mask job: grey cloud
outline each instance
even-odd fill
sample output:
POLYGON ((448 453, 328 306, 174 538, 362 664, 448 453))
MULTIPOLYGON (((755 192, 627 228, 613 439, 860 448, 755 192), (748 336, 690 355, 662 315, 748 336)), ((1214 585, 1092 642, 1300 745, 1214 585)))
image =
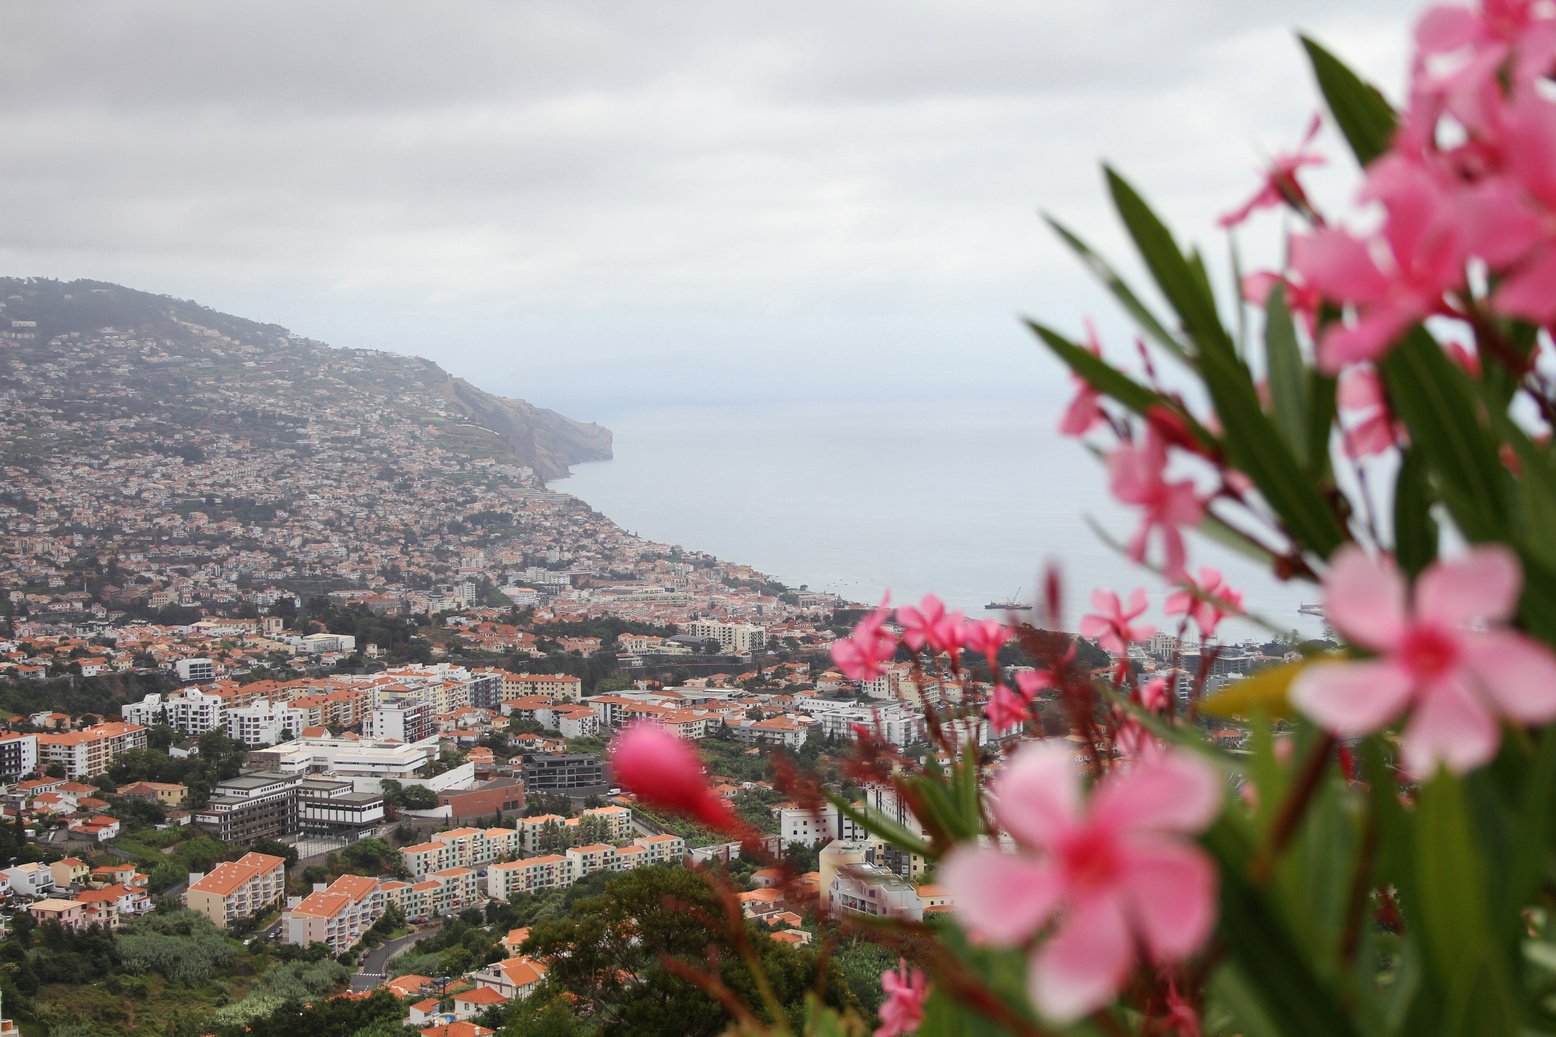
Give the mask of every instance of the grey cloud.
POLYGON ((114 3, 5 5, 0 14, 0 267, 12 273, 101 277, 207 302, 345 345, 370 344, 431 356, 483 381, 508 381, 545 403, 614 391, 746 391, 744 347, 763 351, 764 391, 817 393, 816 363, 832 385, 889 385, 902 394, 982 379, 934 367, 941 353, 974 345, 982 362, 1026 364, 1015 311, 1045 312, 1070 325, 1105 304, 1035 220, 1036 208, 1059 212, 1115 251, 1122 245, 1105 212, 1094 161, 1105 156, 1131 171, 1172 220, 1208 238, 1211 218, 1253 187, 1260 150, 1293 140, 1315 102, 1287 25, 1296 19, 1388 76, 1398 73, 1407 7, 1397 1, 1363 10, 1327 0, 1292 3, 919 3, 884 4, 114 3))

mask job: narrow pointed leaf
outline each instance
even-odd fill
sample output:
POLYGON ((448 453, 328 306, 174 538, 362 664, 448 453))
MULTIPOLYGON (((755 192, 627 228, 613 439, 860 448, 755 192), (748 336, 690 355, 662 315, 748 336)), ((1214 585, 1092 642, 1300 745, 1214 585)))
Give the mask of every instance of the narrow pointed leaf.
POLYGON ((1268 383, 1275 426, 1305 467, 1311 467, 1313 459, 1309 452, 1307 378, 1294 323, 1286 301, 1284 288, 1278 284, 1268 295, 1265 316, 1265 354, 1268 383))
POLYGON ((1148 308, 1115 270, 1080 238, 1053 217, 1044 215, 1049 225, 1125 308, 1143 331, 1158 343, 1183 360, 1188 359, 1183 346, 1161 320, 1148 308))
POLYGON ((1365 166, 1387 150, 1394 133, 1397 121, 1394 111, 1378 90, 1358 77, 1354 72, 1330 52, 1311 39, 1302 36, 1301 42, 1307 54, 1314 76, 1335 121, 1360 163, 1365 166))
POLYGON ((1111 169, 1105 169, 1108 187, 1119 215, 1163 296, 1175 311, 1201 354, 1212 350, 1233 354, 1233 345, 1220 321, 1202 269, 1195 266, 1179 249, 1170 232, 1145 201, 1123 177, 1111 169))

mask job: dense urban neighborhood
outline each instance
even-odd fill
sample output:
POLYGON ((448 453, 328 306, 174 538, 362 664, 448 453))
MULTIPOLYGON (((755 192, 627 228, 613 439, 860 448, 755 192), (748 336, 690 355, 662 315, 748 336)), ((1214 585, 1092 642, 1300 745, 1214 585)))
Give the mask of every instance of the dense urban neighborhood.
MULTIPOLYGON (((828 651, 871 607, 779 584, 750 567, 634 536, 545 481, 609 450, 609 432, 485 394, 417 359, 323 346, 277 329, 110 285, 0 279, 0 825, 0 1033, 63 1037, 101 1033, 584 1034, 670 999, 689 1034, 721 1031, 718 1004, 666 971, 642 921, 666 896, 711 897, 689 868, 720 868, 743 917, 798 993, 814 988, 868 1016, 880 1003, 879 973, 896 959, 846 923, 860 914, 931 921, 950 904, 919 856, 891 851, 861 822, 874 816, 923 834, 891 785, 849 769, 849 748, 860 732, 907 755, 926 753, 926 713, 988 689, 994 676, 980 661, 954 682, 903 657, 868 681, 847 680, 828 651), (654 725, 696 746, 716 790, 761 837, 742 843, 625 795, 612 774, 610 737, 633 724, 654 725), (785 759, 825 775, 827 800, 784 785, 785 759)), ((1285 656, 1292 644, 1203 647, 1164 633, 1126 647, 1129 662, 1183 700, 1285 656)), ((990 745, 1009 735, 976 711, 949 721, 957 740, 990 745)), ((1071 641, 1081 665, 1107 668, 1120 661, 1091 642, 1071 641)), ((661 936, 700 950, 717 941, 665 922, 661 936)), ((1013 642, 996 662, 1011 673, 1028 666, 1013 642)), ((1039 715, 1062 733, 1060 703, 1039 700, 1039 715)))

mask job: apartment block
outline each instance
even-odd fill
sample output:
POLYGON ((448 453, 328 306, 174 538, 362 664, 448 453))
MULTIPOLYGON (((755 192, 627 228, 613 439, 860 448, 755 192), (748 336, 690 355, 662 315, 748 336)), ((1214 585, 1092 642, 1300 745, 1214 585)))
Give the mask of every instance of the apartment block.
POLYGON ((188 889, 184 897, 185 906, 205 915, 218 925, 227 928, 234 922, 258 914, 285 897, 285 859, 275 856, 251 852, 236 861, 222 863, 206 875, 191 874, 188 889))
POLYGON ((358 943, 385 910, 386 898, 377 879, 345 874, 325 888, 318 889, 282 911, 283 940, 303 947, 316 942, 326 944, 334 954, 342 954, 358 943))
POLYGON ((571 883, 572 863, 567 856, 553 854, 499 863, 487 868, 487 894, 494 899, 506 901, 516 894, 566 886, 571 883))
POLYGON ((39 745, 38 736, 34 734, 17 734, 0 737, 0 781, 11 782, 36 770, 39 764, 39 745))
POLYGON ((147 732, 144 726, 116 721, 109 721, 75 732, 47 733, 36 735, 40 761, 44 765, 59 764, 69 778, 88 778, 104 773, 114 758, 122 752, 147 747, 147 732))
POLYGON ((684 838, 668 834, 637 837, 632 844, 644 847, 648 854, 647 864, 671 864, 683 862, 687 855, 687 845, 684 838))
POLYGON ((764 649, 766 642, 766 633, 764 629, 753 624, 737 623, 727 623, 711 620, 702 620, 691 623, 688 631, 694 638, 716 641, 723 652, 735 654, 747 654, 764 649))

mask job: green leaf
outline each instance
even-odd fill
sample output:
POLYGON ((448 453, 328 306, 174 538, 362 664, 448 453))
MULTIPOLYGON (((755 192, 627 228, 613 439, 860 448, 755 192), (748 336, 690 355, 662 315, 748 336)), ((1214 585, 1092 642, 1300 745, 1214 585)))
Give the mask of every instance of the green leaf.
POLYGON ((1144 332, 1180 359, 1188 360, 1183 346, 1172 333, 1139 298, 1115 270, 1080 238, 1054 218, 1045 214, 1043 218, 1130 314, 1144 332))
POLYGON ((1095 389, 1143 417, 1154 407, 1168 408, 1184 419, 1191 433, 1207 447, 1215 447, 1214 437, 1198 422, 1160 394, 1136 382, 1108 363, 1056 331, 1028 319, 1027 326, 1073 371, 1095 389))
POLYGON ((1556 725, 1550 725, 1541 732, 1532 766, 1522 773, 1519 785, 1522 795, 1517 822, 1517 835, 1512 841, 1512 854, 1503 880, 1497 884, 1497 918, 1514 917, 1528 902, 1531 893, 1542 878, 1551 858, 1553 837, 1556 833, 1556 725))
POLYGON ((1445 355, 1437 342, 1418 325, 1379 364, 1394 408, 1409 430, 1413 447, 1423 462, 1436 476, 1439 493, 1460 531, 1471 541, 1504 540, 1507 531, 1506 476, 1495 445, 1482 424, 1478 397, 1464 372, 1445 355))
POLYGON ((1327 475, 1330 470, 1330 446, 1336 413, 1336 378, 1325 375, 1315 367, 1307 371, 1308 389, 1306 395, 1308 406, 1307 444, 1305 454, 1311 466, 1309 470, 1314 479, 1327 475))
POLYGON ((1443 770, 1421 787, 1414 852, 1418 894, 1412 918, 1422 927, 1429 970, 1448 994, 1444 1033, 1507 1032, 1496 1024, 1510 1024, 1517 1016, 1503 962, 1496 956, 1487 895, 1487 879, 1479 849, 1481 843, 1471 819, 1463 781, 1443 770))
POLYGON ((1068 367, 1094 389, 1115 400, 1131 410, 1143 416, 1150 407, 1165 404, 1164 399, 1156 392, 1139 384, 1105 361, 1061 334, 1032 320, 1025 320, 1028 326, 1058 357, 1068 367))
POLYGON ((1548 451, 1535 445, 1528 436, 1507 414, 1504 406, 1491 399, 1486 402, 1487 412, 1492 417, 1493 431, 1510 450, 1521 472, 1512 484, 1519 510, 1520 528, 1517 543, 1529 554, 1540 559, 1546 566, 1556 566, 1556 546, 1549 533, 1556 528, 1556 472, 1551 467, 1548 451))
POLYGON ((1439 530, 1430 510, 1433 500, 1425 466, 1416 450, 1407 448, 1403 453, 1394 488, 1394 548, 1397 561, 1404 570, 1412 575, 1418 574, 1435 560, 1439 544, 1439 530))
POLYGON ((1478 841, 1470 820, 1462 782, 1444 771, 1421 787, 1415 849, 1419 901, 1413 907, 1422 924, 1434 972, 1443 977, 1471 964, 1489 952, 1489 925, 1482 866, 1475 849, 1478 841))
POLYGON ((1213 1003, 1222 1007, 1236 1023, 1236 1032, 1247 1037, 1288 1037, 1287 1032, 1271 1017, 1255 987, 1236 961, 1228 961, 1211 976, 1209 984, 1213 1003))
POLYGON ((1238 432, 1223 441, 1230 462, 1249 477, 1301 546, 1326 557, 1346 539, 1346 534, 1314 482, 1298 477, 1302 468, 1262 410, 1247 369, 1234 356, 1217 350, 1203 353, 1200 368, 1223 427, 1238 432))
POLYGON ((1311 469, 1314 459, 1309 453, 1307 376, 1292 316, 1286 302, 1284 286, 1276 285, 1269 293, 1266 306, 1265 333, 1265 349, 1268 380, 1275 426, 1285 439, 1291 450, 1311 469))
POLYGON ((1361 164, 1366 166, 1389 148, 1397 122, 1394 111, 1378 90, 1361 79, 1336 57, 1310 38, 1300 37, 1315 78, 1337 125, 1361 164))
POLYGON ((1202 268, 1197 268, 1179 249, 1170 232, 1133 187, 1114 170, 1105 167, 1106 180, 1117 212, 1131 236, 1141 257, 1163 295, 1178 315, 1200 353, 1218 351, 1231 356, 1235 353, 1233 345, 1221 323, 1202 268))
POLYGON ((1249 1025, 1273 1025, 1279 1034, 1348 1037, 1356 1033, 1350 1021, 1342 1011, 1334 994, 1312 970, 1306 956, 1294 945, 1285 926, 1270 910, 1261 893, 1251 885, 1243 872, 1247 848, 1239 845, 1232 828, 1221 821, 1206 836, 1207 846, 1220 862, 1221 886, 1220 935, 1231 961, 1235 961, 1260 1010, 1258 1018, 1249 1018, 1249 1025))
POLYGON ((1220 545, 1236 552, 1262 566, 1272 566, 1276 559, 1276 555, 1266 549, 1251 542, 1238 531, 1208 511, 1197 530, 1209 539, 1220 545))
POLYGON ((866 831, 883 839, 895 847, 923 856, 933 856, 931 846, 905 827, 876 813, 858 808, 835 792, 823 788, 822 795, 837 808, 842 816, 846 817, 866 831))

